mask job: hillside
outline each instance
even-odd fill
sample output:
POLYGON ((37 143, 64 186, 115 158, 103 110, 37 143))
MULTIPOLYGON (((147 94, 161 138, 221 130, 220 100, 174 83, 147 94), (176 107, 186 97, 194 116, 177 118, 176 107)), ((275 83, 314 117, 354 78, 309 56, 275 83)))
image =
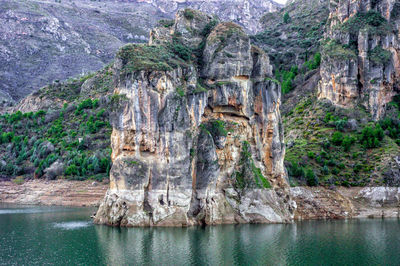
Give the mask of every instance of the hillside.
MULTIPOLYGON (((399 61, 399 45, 398 34, 400 26, 399 15, 399 4, 394 1, 356 1, 351 5, 347 2, 329 1, 330 14, 319 43, 319 63, 314 62, 316 70, 310 67, 301 75, 301 69, 294 71, 290 69, 287 73, 296 75, 287 75, 292 85, 284 97, 283 106, 285 133, 287 144, 286 164, 293 185, 299 184, 335 186, 377 186, 381 185, 400 186, 400 147, 399 78, 400 74, 399 61)), ((286 84, 283 77, 282 84, 283 90, 286 84)))
MULTIPOLYGON (((379 186, 383 185, 398 186, 400 182, 400 157, 399 139, 400 135, 399 98, 398 35, 399 29, 398 4, 391 2, 389 13, 383 10, 386 5, 366 6, 364 1, 357 1, 355 12, 345 15, 351 18, 339 23, 335 18, 338 14, 335 5, 324 1, 309 3, 316 10, 330 10, 329 20, 324 17, 301 16, 299 10, 305 10, 307 1, 294 1, 281 11, 267 16, 282 20, 287 11, 290 18, 286 23, 278 22, 273 30, 291 33, 291 40, 299 37, 298 42, 292 42, 291 47, 296 54, 310 54, 307 61, 283 56, 286 60, 276 61, 274 54, 269 60, 271 74, 267 80, 281 85, 283 97, 281 106, 286 148, 285 164, 291 185, 323 185, 327 187, 344 186, 379 186), (314 37, 303 37, 311 34, 296 35, 292 28, 307 24, 319 25, 314 37), (373 13, 377 22, 361 20, 366 12, 373 13), (360 28, 354 28, 354 24, 348 24, 356 18, 361 19, 360 28), (297 45, 305 39, 313 44, 308 47, 297 45), (369 39, 368 46, 361 45, 365 39, 369 39), (360 41, 354 46, 354 40, 360 41)), ((45 169, 59 159, 64 167, 59 175, 72 179, 95 178, 100 179, 107 176, 110 163, 110 140, 112 120, 110 116, 121 99, 117 96, 113 96, 117 83, 114 63, 101 71, 78 79, 54 83, 29 96, 13 109, 15 113, 3 115, 0 120, 3 134, 0 159, 2 175, 8 179, 20 175, 30 178, 36 172, 35 177, 47 177, 45 169), (52 152, 38 153, 49 141, 53 145, 52 152), (93 169, 93 156, 104 163, 102 167, 93 169), (37 144, 29 139, 38 133, 42 136, 37 144), (82 158, 74 161, 72 157, 82 158), (66 170, 72 164, 72 169, 66 170)), ((139 67, 149 66, 168 70, 177 63, 197 58, 196 66, 205 63, 198 55, 203 48, 202 37, 192 36, 193 32, 183 30, 193 24, 163 21, 152 31, 150 42, 154 45, 172 41, 167 50, 146 50, 144 59, 140 54, 130 59, 144 64, 139 67), (168 36, 173 26, 180 29, 181 35, 168 36), (160 60, 165 60, 165 54, 172 58, 165 66, 160 60)), ((251 40, 272 53, 274 48, 280 56, 285 50, 261 37, 266 32, 253 36, 251 40)), ((195 85, 195 91, 201 92, 206 89, 201 77, 200 82, 195 85)), ((221 63, 230 61, 228 52, 227 58, 219 58, 221 63)), ((186 16, 196 16, 189 12, 186 16)), ((215 40, 224 40, 224 36, 215 40)), ((185 93, 179 89, 179 95, 185 93)))
POLYGON ((324 27, 328 18, 329 12, 329 0, 299 0, 297 1, 290 1, 281 9, 277 12, 269 13, 261 17, 260 21, 262 25, 262 30, 252 37, 252 41, 257 45, 265 50, 269 55, 273 64, 277 70, 289 70, 293 66, 298 66, 299 68, 316 53, 319 51, 320 41, 324 32, 324 27))
POLYGON ((0 6, 0 61, 5 63, 0 64, 0 104, 9 104, 22 98, 32 92, 56 80, 61 80, 99 70, 111 61, 119 47, 127 43, 148 42, 148 32, 161 19, 169 19, 173 17, 178 8, 192 7, 216 14, 225 20, 232 20, 242 24, 250 31, 256 31, 259 27, 258 19, 263 13, 276 10, 280 6, 272 1, 239 1, 235 0, 213 1, 103 1, 78 0, 74 1, 66 0, 59 1, 33 0, 25 1, 3 0, 0 6))

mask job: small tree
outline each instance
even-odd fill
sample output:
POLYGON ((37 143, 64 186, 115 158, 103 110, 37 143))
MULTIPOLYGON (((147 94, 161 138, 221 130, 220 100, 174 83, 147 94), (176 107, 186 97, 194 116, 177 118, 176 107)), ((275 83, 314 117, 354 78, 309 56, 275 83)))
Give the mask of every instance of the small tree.
POLYGON ((286 12, 283 17, 283 20, 286 25, 288 22, 290 22, 291 19, 289 14, 290 13, 286 12))
POLYGON ((332 143, 335 145, 341 145, 343 140, 343 134, 341 132, 337 131, 332 135, 331 142, 332 143))
POLYGON ((319 181, 314 172, 312 169, 307 169, 305 173, 305 176, 307 183, 308 186, 318 186, 319 182, 319 181))

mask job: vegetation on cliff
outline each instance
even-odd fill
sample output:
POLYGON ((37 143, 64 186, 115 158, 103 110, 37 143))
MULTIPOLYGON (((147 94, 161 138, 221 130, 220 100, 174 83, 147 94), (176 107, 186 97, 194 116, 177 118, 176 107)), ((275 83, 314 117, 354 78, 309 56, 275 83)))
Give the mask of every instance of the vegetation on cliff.
POLYGON ((0 176, 8 178, 18 176, 29 178, 42 178, 53 179, 57 177, 63 177, 76 180, 91 179, 101 180, 107 177, 111 166, 110 153, 110 143, 111 127, 108 121, 108 109, 110 101, 106 95, 111 89, 109 77, 111 75, 108 67, 98 73, 63 82, 57 82, 42 89, 37 93, 39 98, 47 98, 54 102, 53 106, 34 112, 23 113, 19 111, 10 114, 6 113, 0 116, 0 176), (81 93, 83 84, 90 79, 94 80, 92 90, 88 94, 81 93), (63 103, 57 108, 57 102, 63 103))
MULTIPOLYGON (((355 103, 353 107, 348 110, 317 99, 316 92, 320 78, 319 71, 320 63, 324 59, 328 70, 338 66, 349 59, 356 63, 359 56, 359 35, 368 34, 370 44, 372 39, 377 40, 371 48, 367 47, 367 59, 372 67, 385 67, 390 63, 393 51, 383 47, 381 42, 386 35, 396 31, 395 22, 399 8, 399 4, 394 4, 389 21, 383 17, 376 7, 380 1, 373 1, 371 10, 356 13, 341 24, 336 16, 329 16, 328 1, 295 1, 276 13, 267 14, 263 17, 265 31, 252 37, 253 41, 268 52, 275 66, 275 77, 281 84, 284 95, 282 104, 285 134, 287 145, 285 161, 292 185, 313 185, 340 186, 395 185, 400 183, 394 173, 398 167, 394 159, 399 153, 399 129, 398 96, 394 97, 392 102, 387 105, 385 116, 376 121, 362 104, 355 103), (324 38, 323 33, 330 30, 334 33, 324 38), (334 19, 336 23, 334 27, 329 28, 334 19), (304 30, 303 25, 312 25, 304 30), (314 16, 307 16, 307 11, 314 16)), ((367 80, 374 86, 380 85, 381 79, 367 80)), ((336 1, 330 1, 331 9, 335 10, 336 1)), ((351 81, 354 79, 343 74, 343 80, 351 81)), ((376 97, 365 92, 363 98, 376 97)), ((367 86, 365 82, 358 82, 362 92, 362 85, 367 86)), ((334 76, 327 75, 328 82, 334 76)), ((344 73, 348 73, 343 69, 339 69, 344 73)), ((343 11, 342 17, 347 12, 343 11)), ((338 99, 344 96, 338 95, 338 99)))
POLYGON ((335 106, 328 102, 317 100, 314 94, 303 98, 299 104, 289 113, 284 118, 284 123, 286 134, 286 140, 288 144, 285 160, 291 182, 291 185, 310 185, 306 172, 311 170, 317 178, 317 184, 342 186, 393 185, 397 182, 391 172, 391 157, 400 151, 400 116, 398 99, 392 102, 385 118, 374 123, 369 113, 362 107, 348 110, 335 106))

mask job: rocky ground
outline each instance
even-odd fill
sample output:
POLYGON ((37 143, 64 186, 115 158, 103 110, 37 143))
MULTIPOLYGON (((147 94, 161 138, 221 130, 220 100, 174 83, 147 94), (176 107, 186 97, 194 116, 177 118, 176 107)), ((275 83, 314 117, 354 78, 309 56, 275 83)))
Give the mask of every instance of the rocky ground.
POLYGON ((326 219, 364 218, 399 217, 400 213, 400 188, 396 187, 368 187, 364 188, 356 187, 349 188, 341 187, 334 190, 327 189, 323 187, 296 187, 291 189, 291 195, 298 205, 295 214, 295 220, 326 219))
POLYGON ((43 205, 70 206, 98 206, 100 200, 103 199, 104 195, 108 188, 108 184, 91 181, 76 181, 58 180, 54 181, 38 180, 32 180, 21 184, 17 184, 12 181, 0 181, 0 202, 3 203, 24 204, 43 205))
MULTIPOLYGON (((333 190, 322 187, 295 187, 290 190, 292 196, 296 203, 297 207, 295 214, 295 220, 330 219, 365 218, 399 217, 400 211, 400 188, 373 187, 365 188, 356 187, 354 188, 340 188, 333 190)), ((101 200, 104 196, 108 188, 108 184, 91 181, 74 181, 58 180, 54 181, 36 180, 32 180, 21 184, 17 184, 11 181, 0 181, 0 203, 44 205, 83 207, 81 206, 98 206, 101 200)))

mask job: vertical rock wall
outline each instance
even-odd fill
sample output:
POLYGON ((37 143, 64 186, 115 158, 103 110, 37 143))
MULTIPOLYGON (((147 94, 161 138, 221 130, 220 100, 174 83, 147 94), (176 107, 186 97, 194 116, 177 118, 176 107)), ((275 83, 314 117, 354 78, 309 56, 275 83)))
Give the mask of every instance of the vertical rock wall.
POLYGON ((370 111, 374 119, 378 119, 383 116, 386 105, 391 101, 393 96, 398 94, 400 90, 400 6, 399 0, 330 0, 330 13, 327 30, 323 42, 321 72, 322 79, 319 86, 318 94, 319 98, 325 98, 342 107, 352 107, 357 104, 362 104, 370 111))
POLYGON ((279 85, 271 81, 272 69, 267 55, 259 49, 250 45, 249 38, 242 28, 232 23, 221 23, 212 29, 215 18, 196 11, 193 17, 187 18, 181 10, 176 17, 175 24, 168 30, 161 28, 153 29, 150 44, 168 44, 173 37, 179 37, 183 43, 200 51, 196 63, 181 64, 168 71, 146 70, 123 72, 125 61, 118 57, 115 66, 117 72, 116 93, 118 100, 113 114, 112 155, 113 165, 110 176, 110 188, 95 217, 95 222, 119 226, 180 226, 206 224, 272 222, 290 222, 293 218, 294 203, 290 198, 283 161, 285 152, 281 119, 279 109, 281 95, 279 85), (213 30, 207 33, 207 27, 213 30))

